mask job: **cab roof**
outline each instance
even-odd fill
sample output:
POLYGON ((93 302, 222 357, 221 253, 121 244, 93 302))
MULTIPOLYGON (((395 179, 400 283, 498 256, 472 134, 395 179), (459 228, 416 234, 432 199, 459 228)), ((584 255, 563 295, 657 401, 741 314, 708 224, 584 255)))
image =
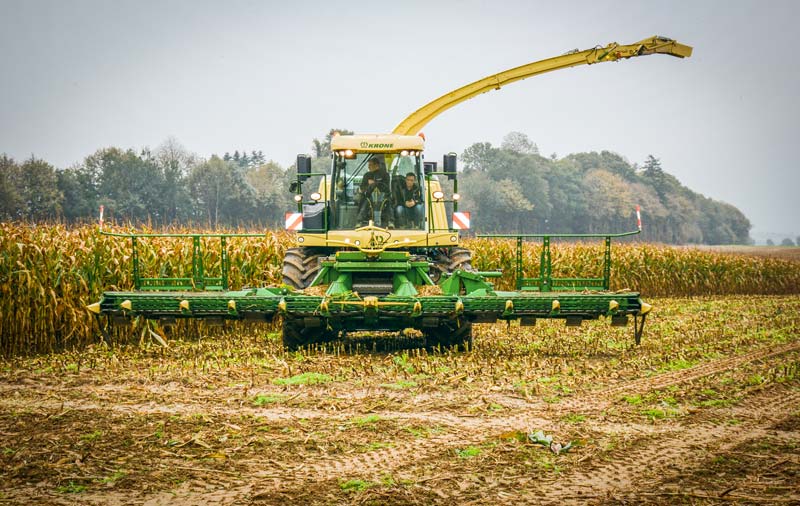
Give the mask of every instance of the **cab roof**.
POLYGON ((354 135, 338 135, 333 137, 331 141, 331 149, 334 151, 348 149, 358 152, 398 152, 404 150, 424 150, 424 140, 421 136, 413 135, 381 134, 356 134, 354 135))

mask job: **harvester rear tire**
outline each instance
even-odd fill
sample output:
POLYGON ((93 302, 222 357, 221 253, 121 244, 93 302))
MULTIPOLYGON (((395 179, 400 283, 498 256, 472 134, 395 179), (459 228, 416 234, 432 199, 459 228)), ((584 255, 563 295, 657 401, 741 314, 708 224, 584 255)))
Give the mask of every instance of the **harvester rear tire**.
POLYGON ((319 259, 322 255, 315 253, 310 248, 291 248, 287 249, 284 257, 282 273, 283 283, 297 289, 303 289, 309 286, 319 271, 319 259))

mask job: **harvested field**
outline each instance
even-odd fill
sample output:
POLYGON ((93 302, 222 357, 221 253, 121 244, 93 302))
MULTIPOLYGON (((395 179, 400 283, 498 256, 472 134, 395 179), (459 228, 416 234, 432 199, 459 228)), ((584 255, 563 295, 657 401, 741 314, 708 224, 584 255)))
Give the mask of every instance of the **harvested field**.
POLYGON ((800 296, 656 298, 641 347, 632 346, 632 329, 611 328, 603 321, 568 329, 560 322, 541 322, 535 327, 476 325, 474 350, 465 353, 391 349, 399 344, 366 338, 328 348, 290 354, 281 349, 278 334, 267 327, 236 327, 211 336, 201 329, 199 339, 167 341, 166 347, 149 338, 108 347, 96 344, 82 350, 4 359, 0 376, 0 504, 521 504, 797 504, 800 497, 800 296), (530 438, 538 431, 571 448, 558 454, 530 438))

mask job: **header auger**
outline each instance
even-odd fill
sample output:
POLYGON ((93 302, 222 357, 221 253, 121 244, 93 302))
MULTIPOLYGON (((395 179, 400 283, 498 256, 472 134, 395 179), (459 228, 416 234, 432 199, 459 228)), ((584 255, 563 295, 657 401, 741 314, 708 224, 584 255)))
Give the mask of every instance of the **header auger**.
POLYGON ((455 154, 445 154, 441 170, 435 162, 423 161, 424 136, 417 134, 422 126, 451 106, 500 86, 548 71, 651 54, 690 57, 692 48, 662 37, 653 37, 628 46, 615 44, 535 62, 479 80, 434 100, 402 121, 392 134, 333 136, 330 172, 313 173, 308 155, 298 155, 296 179, 291 186, 297 208, 295 213, 287 213, 287 229, 297 231, 296 246, 285 252, 282 286, 233 290, 228 286, 227 238, 257 234, 113 234, 131 239, 134 288, 128 292, 105 291, 102 300, 88 309, 115 322, 127 322, 134 316, 170 321, 180 318, 222 320, 270 320, 279 315, 283 320, 283 343, 290 349, 335 340, 355 331, 422 331, 425 347, 472 346, 472 324, 516 320, 522 325, 534 325, 538 318, 564 319, 569 326, 606 316, 614 326, 625 326, 633 318, 635 343, 639 344, 649 306, 633 291, 610 292, 611 239, 640 233, 641 229, 621 234, 549 234, 490 236, 517 239, 516 291, 498 291, 490 281, 502 273, 476 271, 471 265, 471 253, 460 245, 459 230, 469 225, 469 213, 459 211, 458 174, 455 154), (193 240, 192 276, 181 278, 142 278, 139 273, 136 244, 150 237, 173 237, 193 240), (601 278, 553 278, 550 251, 550 238, 602 238, 605 246, 601 278), (538 278, 523 278, 522 251, 526 239, 542 239, 538 278), (221 250, 220 273, 212 277, 205 276, 201 237, 219 238, 221 250), (446 196, 439 177, 452 180, 452 193, 446 196), (320 182, 311 194, 303 185, 311 178, 320 182))

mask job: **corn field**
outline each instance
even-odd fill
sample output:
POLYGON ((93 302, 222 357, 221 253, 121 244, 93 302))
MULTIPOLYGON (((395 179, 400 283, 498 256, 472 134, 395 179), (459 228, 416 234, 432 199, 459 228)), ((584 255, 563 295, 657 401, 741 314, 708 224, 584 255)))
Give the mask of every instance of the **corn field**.
MULTIPOLYGON (((639 291, 646 296, 686 296, 752 294, 771 295, 800 293, 800 263, 782 259, 734 254, 688 248, 679 248, 649 243, 626 242, 612 244, 611 290, 627 289, 639 291)), ((554 277, 602 277, 603 249, 601 242, 551 243, 551 260, 554 277)), ((502 289, 513 289, 515 270, 515 240, 474 239, 466 241, 466 246, 472 250, 473 266, 480 270, 501 269, 505 274, 496 285, 502 289)), ((539 274, 541 246, 536 241, 523 245, 523 276, 536 278, 539 274)))
MULTIPOLYGON (((130 240, 101 235, 94 226, 35 225, 0 223, 0 353, 7 356, 45 352, 66 348, 79 348, 98 340, 98 326, 84 306, 98 300, 104 290, 132 289, 131 247, 130 240)), ((639 291, 645 296, 673 296, 800 293, 800 262, 637 243, 615 244, 612 253, 612 289, 628 288, 639 291)), ((292 243, 292 236, 282 231, 266 231, 263 237, 228 239, 230 289, 280 283, 283 253, 292 243)), ((154 238, 139 242, 139 263, 143 276, 185 276, 191 269, 192 246, 190 240, 154 238)), ((601 243, 565 243, 552 245, 553 275, 557 277, 582 276, 599 276, 603 253, 601 243)), ((469 239, 463 243, 473 251, 473 266, 481 270, 501 269, 506 273, 496 284, 498 288, 513 289, 515 246, 512 240, 469 239)), ((203 241, 205 270, 210 275, 220 272, 219 240, 210 238, 203 241)), ((532 243, 525 246, 523 268, 525 276, 537 276, 540 247, 532 243)))

